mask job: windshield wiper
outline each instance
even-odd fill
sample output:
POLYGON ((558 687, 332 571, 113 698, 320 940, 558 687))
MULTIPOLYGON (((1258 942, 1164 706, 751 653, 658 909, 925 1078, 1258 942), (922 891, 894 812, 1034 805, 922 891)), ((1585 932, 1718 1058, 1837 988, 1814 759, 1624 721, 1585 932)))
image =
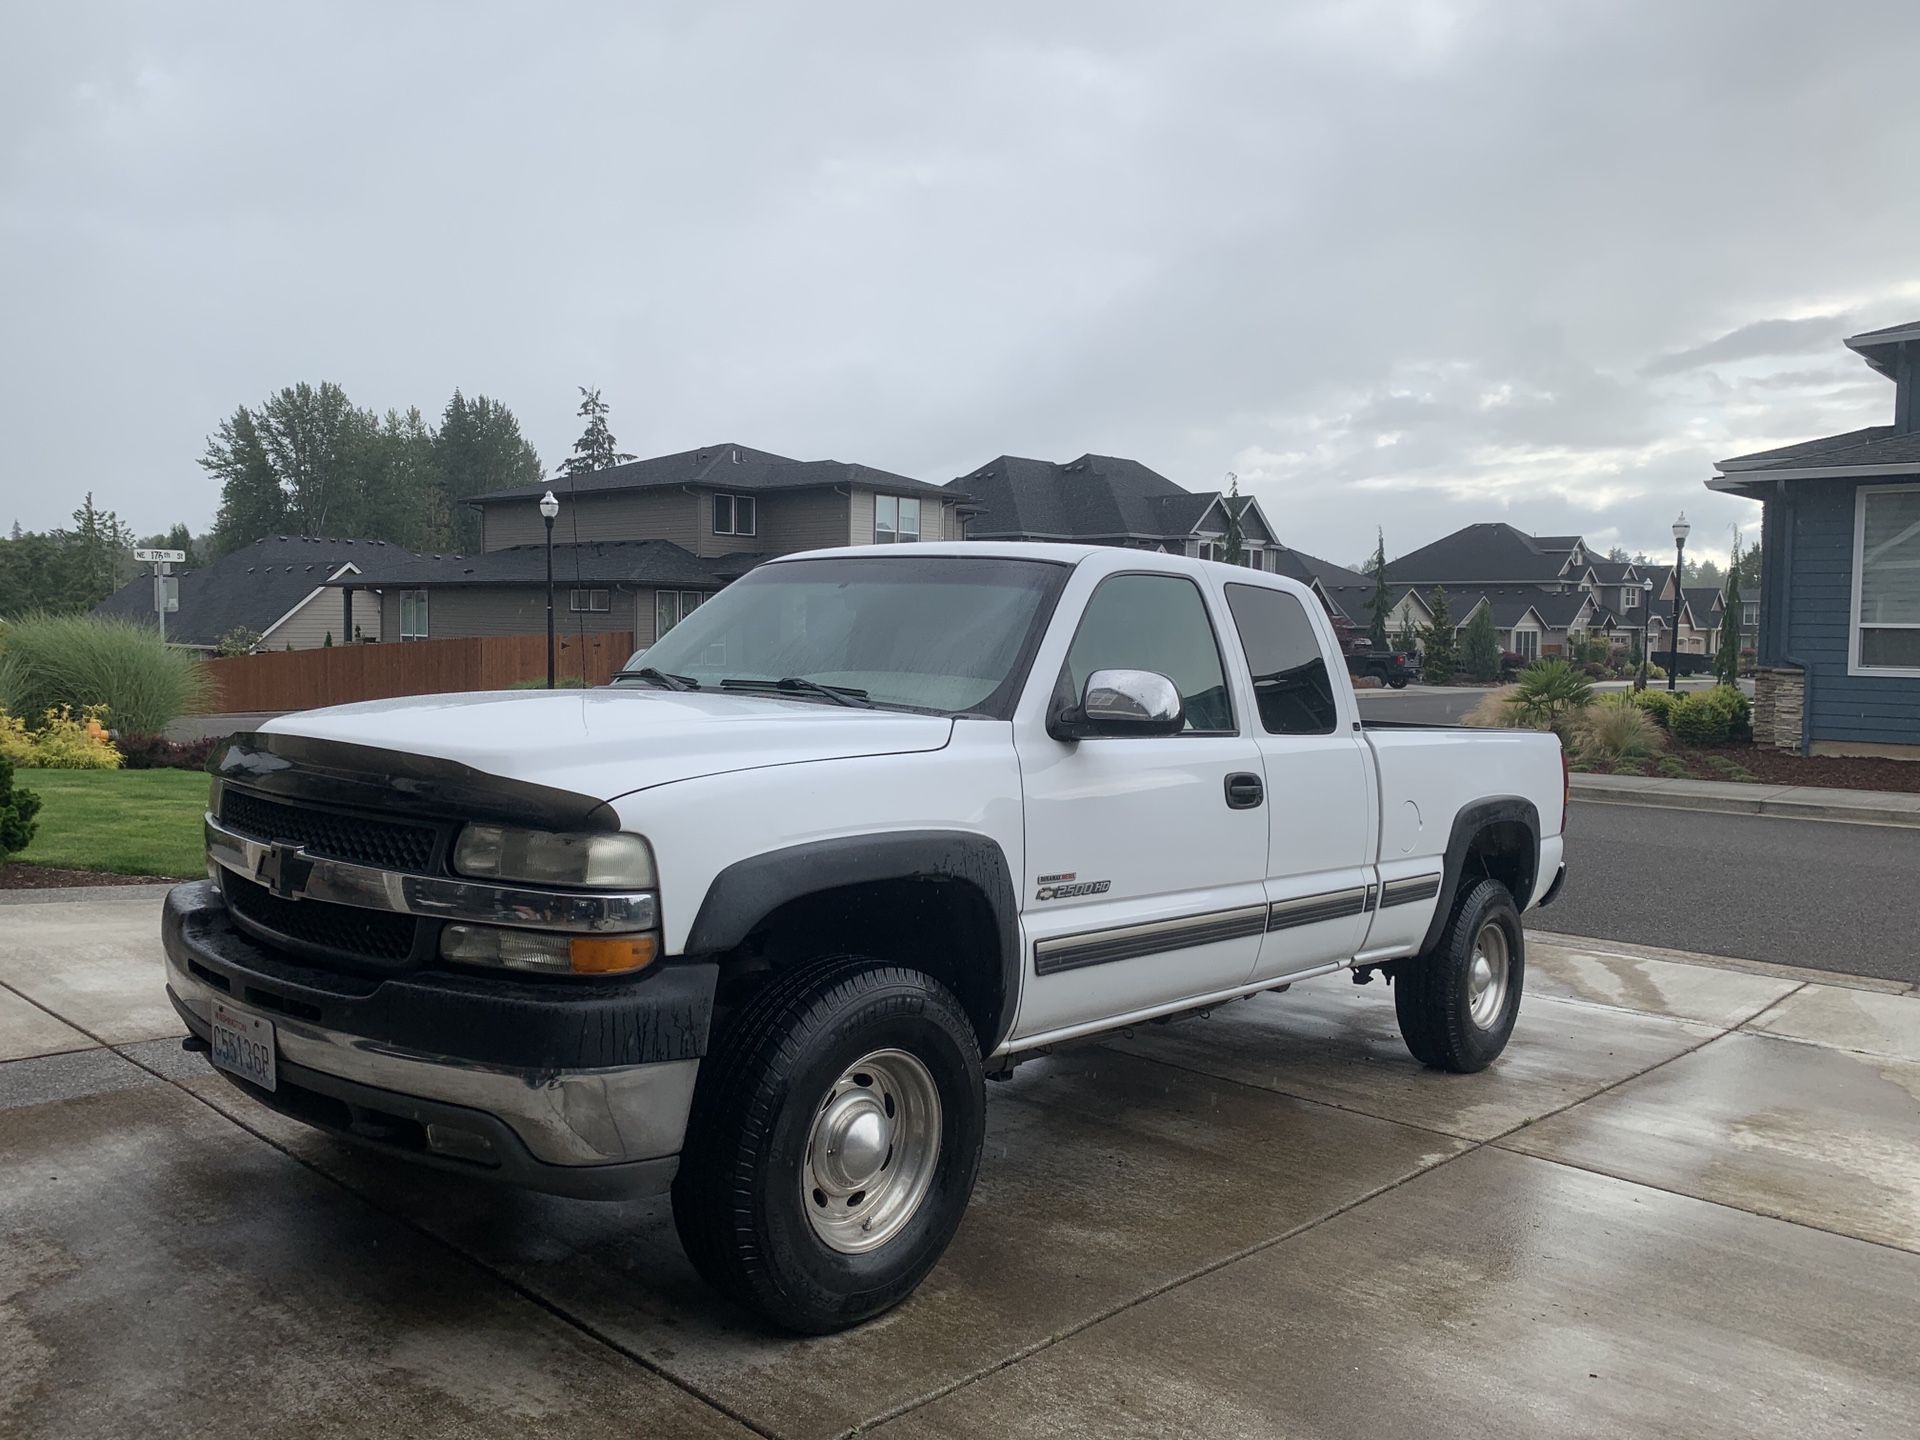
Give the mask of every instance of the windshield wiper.
POLYGON ((837 704, 859 708, 876 708, 865 690, 850 687, 830 686, 799 676, 789 676, 778 679, 736 678, 723 679, 720 683, 721 689, 756 690, 767 689, 814 695, 830 700, 837 704))
POLYGON ((692 677, 662 671, 652 666, 621 670, 612 679, 636 678, 653 682, 667 689, 677 691, 696 690, 700 688, 698 680, 692 677))

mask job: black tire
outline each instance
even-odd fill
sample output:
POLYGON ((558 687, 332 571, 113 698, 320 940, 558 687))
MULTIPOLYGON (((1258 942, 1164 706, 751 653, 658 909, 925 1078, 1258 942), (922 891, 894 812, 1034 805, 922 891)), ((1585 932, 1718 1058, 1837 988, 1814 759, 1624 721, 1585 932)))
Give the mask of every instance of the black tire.
POLYGON ((1446 925, 1432 950, 1397 967, 1393 985, 1399 1029, 1410 1052, 1426 1066, 1459 1073, 1483 1071, 1505 1048, 1517 1018, 1524 982, 1524 933, 1512 895, 1501 882, 1485 879, 1465 885, 1456 899, 1446 925), (1505 949, 1505 984, 1498 1005, 1475 1020, 1474 958, 1489 927, 1497 931, 1505 949))
POLYGON ((891 1308, 910 1295, 943 1254, 964 1215, 976 1177, 984 1133, 984 1084, 977 1036, 955 997, 929 975, 851 955, 814 963, 771 980, 742 1007, 703 1062, 672 1197, 676 1227, 695 1270, 720 1291, 786 1330, 817 1335, 843 1329, 891 1308), (868 1252, 847 1254, 823 1241, 806 1209, 803 1182, 813 1127, 822 1104, 855 1062, 883 1050, 905 1051, 925 1069, 939 1098, 940 1130, 929 1187, 898 1233, 868 1252))
POLYGON ((1387 683, 1391 689, 1399 690, 1406 688, 1409 682, 1408 677, 1404 676, 1395 676, 1388 679, 1387 683))

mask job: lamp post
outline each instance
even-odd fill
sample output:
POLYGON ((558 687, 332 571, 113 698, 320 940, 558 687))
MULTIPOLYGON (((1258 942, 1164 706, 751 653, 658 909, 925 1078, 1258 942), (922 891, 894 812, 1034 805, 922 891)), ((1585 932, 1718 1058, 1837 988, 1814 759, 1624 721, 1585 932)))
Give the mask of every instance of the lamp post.
POLYGON ((1642 630, 1641 659, 1635 689, 1644 691, 1647 683, 1648 651, 1648 629, 1646 621, 1650 611, 1653 588, 1653 583, 1649 577, 1640 583, 1643 591, 1642 616, 1642 630))
POLYGON ((555 633, 552 544, 554 523, 560 508, 558 501, 550 489, 538 501, 538 508, 544 523, 545 533, 546 583, 547 681, 547 689, 555 689, 555 633))
POLYGON ((1676 563, 1673 576, 1674 590, 1668 683, 1669 692, 1677 691, 1678 628, 1683 592, 1684 547, 1690 528, 1683 511, 1673 524, 1672 531, 1676 545, 1676 563))

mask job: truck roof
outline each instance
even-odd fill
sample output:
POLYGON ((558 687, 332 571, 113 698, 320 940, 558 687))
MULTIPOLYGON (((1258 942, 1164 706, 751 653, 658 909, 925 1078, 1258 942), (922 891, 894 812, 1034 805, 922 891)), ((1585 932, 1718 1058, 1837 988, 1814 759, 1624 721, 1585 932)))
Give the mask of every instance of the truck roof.
MULTIPOLYGON (((1232 580, 1285 590, 1302 597, 1312 597, 1311 588, 1289 577, 1236 565, 1126 547, 1042 542, 1002 541, 913 542, 909 553, 927 557, 979 557, 1038 560, 1105 571, 1148 570, 1197 576, 1207 574, 1221 581, 1232 580)), ((903 547, 891 545, 859 545, 809 551, 780 556, 764 563, 771 565, 815 558, 902 558, 903 547)))

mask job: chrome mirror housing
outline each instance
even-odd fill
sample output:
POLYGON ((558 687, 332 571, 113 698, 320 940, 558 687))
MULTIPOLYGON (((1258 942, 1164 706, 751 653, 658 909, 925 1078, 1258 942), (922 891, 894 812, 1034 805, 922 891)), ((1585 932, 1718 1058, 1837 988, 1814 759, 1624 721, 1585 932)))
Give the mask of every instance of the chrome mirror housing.
POLYGON ((1097 670, 1089 676, 1079 702, 1056 712, 1048 731, 1058 739, 1076 739, 1100 736, 1156 736, 1177 734, 1184 728, 1185 716, 1179 691, 1169 678, 1156 672, 1128 669, 1097 670))

